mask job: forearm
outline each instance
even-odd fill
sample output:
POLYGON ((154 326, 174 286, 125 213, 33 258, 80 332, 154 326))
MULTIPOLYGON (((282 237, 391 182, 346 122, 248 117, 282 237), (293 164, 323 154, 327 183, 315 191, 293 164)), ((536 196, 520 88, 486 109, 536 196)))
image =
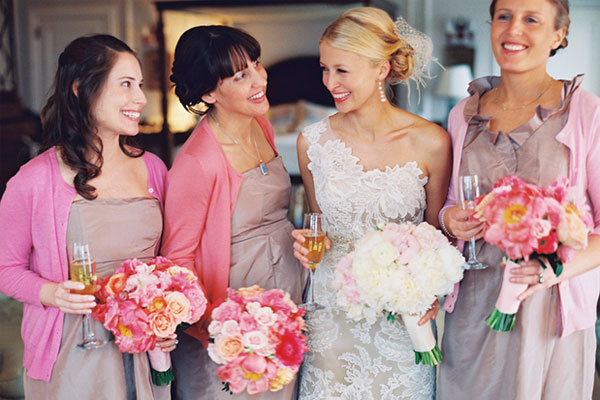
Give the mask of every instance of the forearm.
POLYGON ((592 235, 589 237, 588 246, 584 249, 576 252, 570 261, 564 264, 564 268, 562 273, 558 279, 558 283, 581 274, 600 266, 600 235, 592 235))

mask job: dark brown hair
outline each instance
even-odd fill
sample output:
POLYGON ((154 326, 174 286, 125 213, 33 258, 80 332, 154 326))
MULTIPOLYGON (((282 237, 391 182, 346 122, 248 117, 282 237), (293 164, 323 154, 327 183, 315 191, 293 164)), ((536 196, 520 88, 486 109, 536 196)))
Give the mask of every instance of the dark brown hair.
MULTIPOLYGON (((92 109, 116 60, 119 53, 129 53, 135 56, 134 51, 122 41, 110 35, 92 35, 78 38, 69 43, 59 57, 58 66, 50 96, 41 113, 41 118, 45 139, 41 151, 44 151, 53 146, 60 147, 62 161, 77 172, 73 183, 78 194, 89 200, 96 198, 95 188, 87 182, 99 175, 103 164, 102 151, 102 143, 98 139, 96 125, 92 113, 92 109), (77 88, 77 95, 73 89, 75 84, 77 88)), ((140 150, 130 150, 134 142, 130 136, 119 136, 120 149, 130 157, 140 157, 144 152, 140 150)))
POLYGON ((204 115, 212 108, 212 104, 207 104, 202 101, 202 96, 215 90, 221 80, 232 76, 238 71, 247 68, 246 57, 252 61, 259 60, 261 51, 260 46, 256 39, 244 31, 232 27, 217 25, 199 26, 190 29, 183 33, 176 46, 170 79, 175 85, 175 93, 186 110, 199 115, 204 115), (203 103, 203 109, 197 109, 192 106, 203 103))
MULTIPOLYGON (((566 32, 565 37, 557 49, 552 49, 549 56, 554 56, 558 50, 562 48, 566 48, 568 44, 567 36, 570 24, 569 9, 569 0, 547 0, 553 4, 557 12, 554 25, 554 29, 557 30, 561 28, 566 28, 566 32)), ((489 10, 492 21, 494 17, 497 0, 492 0, 489 10)))

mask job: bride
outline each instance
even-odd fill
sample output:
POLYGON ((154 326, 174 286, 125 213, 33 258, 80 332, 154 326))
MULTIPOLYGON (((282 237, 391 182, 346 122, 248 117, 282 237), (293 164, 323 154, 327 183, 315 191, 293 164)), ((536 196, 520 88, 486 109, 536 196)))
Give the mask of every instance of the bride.
MULTIPOLYGON (((438 227, 437 216, 446 196, 451 168, 451 144, 447 133, 437 125, 390 104, 383 88, 410 79, 420 82, 431 57, 431 43, 428 37, 416 31, 401 19, 395 24, 384 11, 369 7, 350 9, 327 27, 320 40, 320 60, 323 73, 323 82, 334 98, 338 113, 306 128, 297 141, 300 168, 311 211, 323 213, 331 245, 315 275, 315 299, 326 308, 307 314, 310 352, 306 356, 301 373, 300 399, 355 399, 359 400, 412 399, 432 399, 435 391, 435 373, 432 367, 415 364, 414 355, 408 333, 400 320, 392 323, 381 317, 372 327, 363 321, 358 323, 345 318, 345 313, 336 307, 336 295, 330 287, 336 262, 351 250, 352 243, 379 223, 409 221, 418 223, 424 220, 438 227)), ((301 229, 293 232, 295 256, 307 267, 306 250, 300 245, 304 240, 301 229)), ((420 322, 434 318, 440 305, 436 303, 420 322)))

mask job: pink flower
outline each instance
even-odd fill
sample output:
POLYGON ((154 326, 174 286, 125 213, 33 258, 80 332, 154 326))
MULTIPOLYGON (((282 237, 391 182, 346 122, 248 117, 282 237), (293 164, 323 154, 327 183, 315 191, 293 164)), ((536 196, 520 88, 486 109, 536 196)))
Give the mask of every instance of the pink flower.
POLYGON ((360 304, 361 300, 360 292, 359 292, 356 281, 352 273, 352 264, 353 260, 352 253, 344 256, 338 263, 335 270, 335 279, 334 281, 335 285, 334 289, 342 289, 346 298, 350 303, 356 304, 360 304))
POLYGON ((258 329, 258 325, 255 319, 250 314, 246 313, 242 313, 240 316, 239 321, 239 325, 241 330, 245 332, 254 330, 258 329))
POLYGON ((171 292, 164 297, 167 303, 167 308, 177 320, 188 323, 192 322, 191 319, 191 303, 183 293, 179 292, 171 292))
POLYGON ((221 321, 213 320, 212 320, 208 327, 209 336, 214 337, 220 333, 222 329, 223 324, 221 321))
POLYGON ((203 292, 198 283, 195 280, 182 290, 182 292, 190 302, 191 306, 191 321, 194 322, 200 319, 201 316, 205 313, 207 306, 207 300, 203 292))
POLYGON ((251 332, 244 333, 242 337, 242 342, 245 347, 250 349, 254 352, 265 348, 268 344, 268 340, 266 335, 259 331, 249 331, 251 332))
MULTIPOLYGON (((387 224, 383 231, 385 235, 394 247, 396 247, 400 254, 396 261, 399 264, 406 264, 420 251, 421 245, 413 233, 414 228, 410 228, 395 224, 387 224)), ((408 223, 403 225, 409 225, 408 223)))
POLYGON ((230 361, 234 359, 242 352, 243 348, 241 337, 239 335, 233 336, 219 335, 216 339, 214 344, 215 346, 215 350, 222 359, 226 361, 230 361))
POLYGON ((541 254, 552 254, 556 252, 558 248, 559 243, 558 238, 556 231, 551 231, 547 236, 540 239, 538 245, 537 252, 541 254))
POLYGON ((260 307, 253 315, 253 316, 257 322, 261 325, 266 326, 272 326, 276 322, 277 318, 273 311, 270 307, 260 307))
POLYGON ((308 351, 304 341, 302 340, 292 332, 287 331, 282 335, 280 337, 280 342, 276 348, 276 356, 283 365, 290 367, 296 367, 300 365, 303 359, 304 353, 308 351))
POLYGON ((213 309, 212 314, 212 320, 218 320, 223 322, 229 320, 239 320, 242 308, 238 303, 231 301, 226 301, 217 307, 213 309))
POLYGON ((171 337, 174 333, 178 322, 170 312, 163 311, 151 314, 150 325, 152 331, 157 337, 162 338, 166 338, 171 337))
POLYGON ((571 204, 568 204, 563 207, 565 212, 557 228, 558 236, 560 242, 575 249, 582 249, 587 247, 589 229, 584 222, 579 211, 575 205, 571 204))

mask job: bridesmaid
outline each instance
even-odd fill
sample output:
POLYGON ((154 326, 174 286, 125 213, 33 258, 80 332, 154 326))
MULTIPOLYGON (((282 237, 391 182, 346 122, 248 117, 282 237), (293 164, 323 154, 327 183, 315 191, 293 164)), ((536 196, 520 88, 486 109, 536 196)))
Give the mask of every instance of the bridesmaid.
MULTIPOLYGON (((46 136, 45 151, 22 167, 9 182, 0 205, 0 290, 24 303, 22 334, 24 343, 25 395, 27 399, 137 399, 170 398, 168 387, 152 388, 147 354, 121 354, 113 341, 95 350, 81 350, 75 346, 82 340, 81 314, 89 314, 95 305, 94 296, 69 293, 75 289, 83 289, 84 284, 68 280, 67 246, 74 242, 84 241, 90 244, 99 276, 110 275, 127 258, 150 259, 157 254, 162 228, 162 198, 166 169, 160 158, 129 145, 131 137, 137 135, 140 113, 147 101, 140 87, 143 80, 139 62, 132 50, 123 42, 107 34, 77 38, 69 44, 60 56, 52 93, 42 112, 43 129, 46 136)), ((100 323, 93 321, 92 327, 100 339, 109 340, 109 334, 100 323)), ((175 338, 157 344, 166 352, 174 349, 175 338)))
MULTIPOLYGON (((294 228, 286 218, 291 186, 289 176, 274 147, 272 127, 263 116, 270 108, 266 96, 267 74, 260 62, 260 47, 257 41, 245 32, 225 26, 198 26, 182 34, 176 47, 171 79, 181 103, 188 111, 204 116, 180 151, 169 174, 165 211, 165 232, 161 254, 196 272, 205 287, 209 301, 213 307, 226 298, 226 287, 240 288, 256 284, 266 289, 280 288, 289 293, 296 304, 301 302, 307 274, 293 256, 291 232, 294 228)), ((181 334, 179 347, 172 355, 176 384, 176 399, 245 399, 244 393, 232 396, 222 390, 222 385, 216 373, 217 366, 206 353, 208 317, 181 334)), ((281 391, 252 396, 253 399, 292 399, 294 384, 289 384, 281 391)), ((210 308, 205 315, 210 317, 210 308)))
POLYGON ((478 174, 485 194, 498 178, 514 174, 533 184, 548 186, 560 176, 567 177, 581 199, 588 199, 595 226, 587 248, 577 253, 565 264, 563 273, 557 278, 549 267, 543 271, 536 261, 525 262, 511 281, 532 285, 521 297, 522 302, 513 332, 496 332, 487 327, 484 320, 493 308, 500 289, 503 272, 501 267, 502 253, 499 248, 479 241, 477 258, 488 265, 488 269, 466 271, 458 292, 446 299, 444 307, 447 311, 443 341, 444 359, 440 367, 437 398, 441 400, 467 398, 498 400, 507 399, 589 399, 593 396, 596 307, 600 286, 600 209, 600 98, 581 89, 582 75, 563 81, 552 78, 547 71, 547 60, 567 44, 566 36, 569 28, 569 5, 567 0, 493 0, 490 5, 492 50, 501 70, 501 77, 485 77, 473 81, 469 88, 471 96, 459 103, 449 115, 449 132, 453 138, 454 152, 453 179, 449 197, 440 215, 441 226, 447 229, 448 234, 462 240, 481 234, 481 224, 469 220, 469 212, 456 207, 454 193, 458 175, 478 174))

